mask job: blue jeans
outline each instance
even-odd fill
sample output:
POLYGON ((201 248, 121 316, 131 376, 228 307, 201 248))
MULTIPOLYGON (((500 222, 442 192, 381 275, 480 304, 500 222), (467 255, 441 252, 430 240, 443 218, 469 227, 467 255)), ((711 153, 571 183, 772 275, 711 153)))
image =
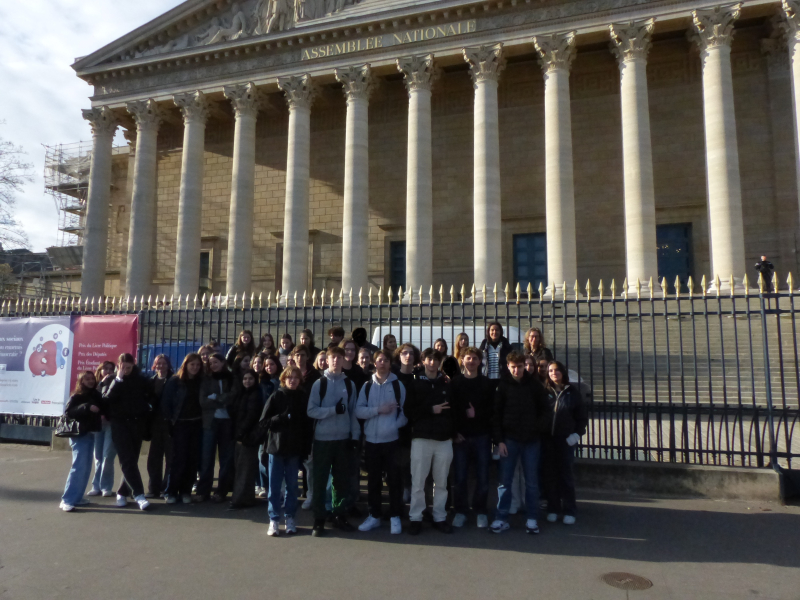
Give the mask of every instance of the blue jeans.
POLYGON ((233 423, 231 419, 222 419, 214 418, 210 429, 203 429, 202 442, 201 471, 197 494, 206 497, 210 495, 213 483, 217 449, 219 456, 219 471, 217 487, 217 493, 224 498, 233 487, 234 457, 233 423))
POLYGON ((505 442, 509 454, 501 459, 501 483, 498 488, 498 501, 496 519, 504 521, 508 520, 512 494, 511 489, 517 461, 521 460, 525 481, 525 499, 527 519, 538 520, 539 497, 538 480, 538 470, 540 451, 540 441, 521 443, 508 438, 505 442))
POLYGON ((95 436, 93 432, 78 437, 68 438, 72 451, 72 465, 68 475, 62 501, 66 504, 73 506, 83 498, 91 473, 95 436))
POLYGON ((255 486, 269 490, 268 460, 268 454, 266 459, 264 456, 266 453, 264 443, 258 448, 259 467, 259 471, 256 477, 255 486))
POLYGON ((464 515, 468 514, 470 506, 469 497, 469 465, 474 465, 476 476, 476 486, 472 498, 472 507, 476 514, 488 514, 487 505, 489 486, 489 467, 491 459, 492 447, 490 436, 486 434, 467 438, 461 442, 453 444, 455 481, 454 506, 456 512, 464 515))
POLYGON ((92 489, 107 492, 114 490, 114 463, 117 453, 112 438, 110 422, 104 422, 101 431, 94 434, 94 457, 95 473, 92 482, 92 489))
POLYGON ((283 512, 287 518, 294 518, 297 510, 298 484, 298 474, 301 460, 298 456, 285 457, 269 454, 269 516, 272 521, 280 520, 283 512), (285 505, 282 512, 281 508, 281 490, 284 480, 286 484, 285 505))

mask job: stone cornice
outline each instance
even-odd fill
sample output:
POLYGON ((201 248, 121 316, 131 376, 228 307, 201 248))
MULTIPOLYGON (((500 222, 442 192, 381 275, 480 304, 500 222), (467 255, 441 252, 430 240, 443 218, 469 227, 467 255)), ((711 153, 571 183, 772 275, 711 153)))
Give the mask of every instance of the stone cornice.
POLYGON ((352 99, 361 99, 368 100, 374 88, 374 79, 371 73, 371 68, 369 64, 365 64, 357 66, 350 66, 339 69, 335 69, 335 78, 342 84, 345 95, 348 101, 352 99))
POLYGON ((470 71, 475 87, 482 81, 498 81, 500 72, 505 68, 506 62, 503 53, 503 43, 495 43, 497 44, 485 45, 478 47, 472 47, 463 49, 462 53, 464 60, 470 65, 470 71))
POLYGON ((652 46, 651 38, 655 22, 654 18, 644 21, 610 25, 609 29, 611 37, 611 49, 621 66, 624 62, 636 60, 645 60, 652 46))
POLYGON ((118 118, 110 108, 105 107, 96 107, 82 110, 82 117, 89 122, 91 126, 93 136, 109 135, 113 136, 119 124, 118 118))
POLYGON ((247 116, 256 117, 263 104, 263 96, 254 83, 249 82, 247 83, 238 85, 226 86, 223 89, 225 97, 231 101, 236 117, 242 116, 247 116))
POLYGON ((318 91, 310 75, 306 73, 301 75, 278 78, 278 86, 284 93, 290 110, 299 108, 310 109, 318 91))

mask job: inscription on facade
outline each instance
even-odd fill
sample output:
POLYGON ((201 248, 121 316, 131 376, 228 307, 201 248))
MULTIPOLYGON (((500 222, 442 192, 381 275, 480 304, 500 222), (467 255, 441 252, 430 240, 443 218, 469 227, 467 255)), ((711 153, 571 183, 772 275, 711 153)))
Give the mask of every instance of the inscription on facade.
POLYGON ((301 60, 308 60, 318 58, 328 57, 368 50, 436 39, 475 32, 476 28, 476 19, 456 23, 425 27, 404 32, 380 35, 328 44, 302 50, 301 60))

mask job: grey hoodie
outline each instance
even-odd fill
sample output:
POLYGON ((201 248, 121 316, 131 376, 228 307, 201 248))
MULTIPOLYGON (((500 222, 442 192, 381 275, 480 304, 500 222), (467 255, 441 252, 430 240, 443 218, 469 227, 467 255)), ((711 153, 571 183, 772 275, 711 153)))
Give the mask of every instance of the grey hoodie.
POLYGON ((357 400, 357 389, 355 384, 351 382, 352 394, 348 397, 347 387, 345 383, 346 376, 342 373, 333 374, 329 369, 322 374, 327 381, 327 390, 324 398, 320 398, 320 380, 316 381, 312 386, 308 402, 307 413, 309 417, 316 420, 314 439, 319 441, 358 440, 361 432, 360 427, 355 415, 355 411, 357 400), (336 413, 336 405, 340 400, 344 400, 346 412, 340 415, 336 413))
POLYGON ((402 409, 405 403, 406 391, 402 383, 399 384, 400 394, 400 408, 388 414, 378 414, 379 407, 388 403, 396 407, 397 403, 392 382, 398 380, 395 374, 391 373, 383 384, 378 383, 377 374, 373 374, 368 398, 366 394, 367 384, 362 387, 358 399, 356 411, 356 418, 365 420, 364 427, 366 441, 372 443, 384 443, 396 441, 399 437, 398 429, 408 423, 407 418, 402 409))

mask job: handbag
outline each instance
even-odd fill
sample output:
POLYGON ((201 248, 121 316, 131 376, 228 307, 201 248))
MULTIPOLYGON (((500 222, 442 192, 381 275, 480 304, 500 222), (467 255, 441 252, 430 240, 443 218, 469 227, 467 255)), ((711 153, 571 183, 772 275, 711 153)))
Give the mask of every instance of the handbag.
POLYGON ((64 413, 59 419, 56 426, 54 434, 56 437, 63 438, 70 438, 77 437, 81 435, 79 422, 77 420, 71 419, 64 413))

